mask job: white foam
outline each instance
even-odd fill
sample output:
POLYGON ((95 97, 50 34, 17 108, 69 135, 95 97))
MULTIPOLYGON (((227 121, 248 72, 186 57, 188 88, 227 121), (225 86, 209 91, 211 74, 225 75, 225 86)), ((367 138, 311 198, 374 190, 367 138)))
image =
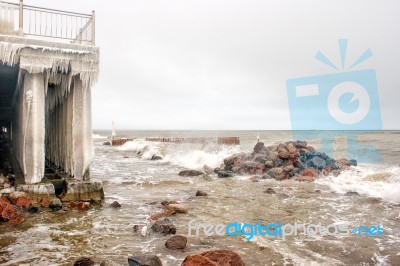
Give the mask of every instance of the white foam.
POLYGON ((108 136, 104 136, 97 134, 92 134, 93 139, 106 139, 107 137, 108 136))
POLYGON ((345 193, 351 191, 355 191, 364 196, 380 198, 387 202, 396 203, 400 202, 400 167, 387 167, 375 165, 361 165, 350 169, 352 170, 343 171, 338 177, 330 176, 319 179, 315 182, 329 186, 331 190, 340 193, 345 193))

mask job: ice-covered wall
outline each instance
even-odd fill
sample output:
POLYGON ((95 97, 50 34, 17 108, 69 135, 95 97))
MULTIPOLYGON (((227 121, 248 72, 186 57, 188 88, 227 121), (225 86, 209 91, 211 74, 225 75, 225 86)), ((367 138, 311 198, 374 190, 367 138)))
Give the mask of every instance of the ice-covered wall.
POLYGON ((18 126, 14 137, 14 149, 27 183, 39 183, 44 175, 44 158, 61 167, 68 173, 78 179, 83 179, 90 166, 93 156, 93 147, 91 117, 91 90, 98 77, 99 59, 99 51, 95 47, 37 42, 33 43, 23 38, 4 39, 0 38, 0 62, 12 66, 19 65, 20 70, 17 88, 18 92, 15 107, 15 118, 13 123, 18 126))

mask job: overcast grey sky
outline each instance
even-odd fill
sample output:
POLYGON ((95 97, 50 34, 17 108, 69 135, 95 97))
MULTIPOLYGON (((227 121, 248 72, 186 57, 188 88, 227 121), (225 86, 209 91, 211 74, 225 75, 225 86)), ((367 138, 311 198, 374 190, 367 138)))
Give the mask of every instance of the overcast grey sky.
POLYGON ((98 129, 110 129, 112 119, 120 129, 291 129, 286 86, 286 80, 291 78, 338 73, 314 58, 317 51, 321 51, 336 64, 341 65, 337 39, 348 39, 348 62, 354 61, 363 52, 370 47, 374 56, 352 70, 376 69, 383 125, 387 129, 400 128, 398 116, 400 109, 399 101, 400 93, 400 2, 395 0, 311 0, 238 1, 234 0, 174 0, 108 1, 70 0, 66 1, 42 0, 24 0, 25 4, 89 13, 93 8, 96 12, 96 43, 101 49, 100 79, 93 93, 93 128, 98 129))

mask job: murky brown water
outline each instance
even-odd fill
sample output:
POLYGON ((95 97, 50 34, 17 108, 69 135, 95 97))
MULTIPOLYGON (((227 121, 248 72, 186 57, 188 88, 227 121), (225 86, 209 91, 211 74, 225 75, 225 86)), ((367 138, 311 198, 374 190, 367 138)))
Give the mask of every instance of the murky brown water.
MULTIPOLYGON (((220 147, 216 145, 199 145, 157 144, 138 141, 120 148, 100 145, 104 139, 96 139, 96 156, 92 168, 92 177, 103 180, 106 197, 105 207, 98 207, 86 212, 79 211, 29 214, 26 222, 18 226, 0 225, 0 264, 5 265, 71 265, 78 256, 89 256, 98 262, 105 258, 126 265, 128 255, 150 253, 158 255, 165 265, 178 265, 189 254, 212 248, 229 248, 239 253, 247 265, 400 265, 400 169, 397 164, 399 158, 400 144, 397 132, 384 132, 364 137, 370 144, 372 140, 381 151, 384 160, 374 165, 361 165, 335 178, 329 176, 314 183, 302 183, 291 181, 264 180, 260 182, 250 182, 247 177, 235 177, 221 180, 211 175, 212 181, 201 177, 184 178, 176 175, 184 166, 194 168, 207 164, 217 164, 223 157, 240 150, 249 152, 255 143, 257 132, 155 132, 125 133, 129 135, 156 136, 199 136, 230 135, 241 136, 241 147, 220 147), (280 237, 256 236, 250 241, 245 241, 244 236, 211 236, 189 237, 189 245, 185 252, 170 251, 163 246, 168 237, 153 233, 145 237, 132 229, 134 224, 143 224, 149 215, 160 210, 151 202, 164 200, 179 200, 189 209, 189 214, 178 214, 170 218, 177 227, 177 233, 187 235, 189 222, 196 218, 196 223, 227 224, 237 221, 254 224, 260 221, 267 223, 293 223, 297 221, 306 224, 317 224, 326 225, 343 222, 348 223, 350 227, 382 225, 384 229, 384 236, 379 237, 351 235, 347 236, 289 236, 284 241, 280 237), (152 161, 145 159, 153 153, 159 153, 165 156, 163 161, 152 161), (111 209, 106 206, 116 199, 122 204, 122 209, 111 209), (206 191, 209 197, 193 197, 197 189, 206 191), (345 196, 346 191, 356 191, 361 195, 345 196), (274 188, 275 194, 263 193, 268 188, 274 188), (136 155, 137 151, 141 152, 141 157, 136 155)), ((260 137, 266 144, 291 139, 290 132, 259 132, 260 137)))

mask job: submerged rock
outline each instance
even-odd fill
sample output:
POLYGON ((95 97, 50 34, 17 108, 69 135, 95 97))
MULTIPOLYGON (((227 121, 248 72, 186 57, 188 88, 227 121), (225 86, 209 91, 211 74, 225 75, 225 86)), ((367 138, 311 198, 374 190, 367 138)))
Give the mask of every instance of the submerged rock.
POLYGON ((264 193, 271 194, 275 194, 276 193, 272 188, 268 188, 268 189, 264 191, 264 193))
POLYGON ((183 236, 179 235, 177 235, 172 237, 166 241, 165 245, 168 249, 175 250, 181 250, 185 249, 185 248, 187 244, 187 238, 183 236))
POLYGON ((131 266, 162 266, 162 263, 158 256, 154 255, 142 255, 140 256, 132 256, 128 257, 128 265, 131 266))
POLYGON ((194 170, 183 170, 181 171, 180 171, 178 175, 181 176, 196 176, 203 175, 204 173, 200 171, 194 170))
POLYGON ((205 192, 201 190, 199 190, 196 192, 196 196, 207 196, 209 195, 205 192))
POLYGON ((154 223, 151 227, 151 228, 154 232, 158 232, 164 234, 175 234, 176 232, 176 227, 169 219, 165 218, 163 220, 159 220, 154 223))
POLYGON ((361 195, 357 192, 351 191, 347 191, 349 192, 346 192, 345 196, 358 196, 361 195))
POLYGON ((114 208, 121 208, 121 204, 117 201, 115 201, 109 205, 109 207, 114 208))
POLYGON ((152 160, 161 160, 164 158, 161 156, 157 155, 153 155, 151 159, 152 160))
POLYGON ((74 266, 94 266, 95 264, 95 263, 91 258, 85 257, 81 257, 79 258, 75 261, 74 266))
POLYGON ((231 171, 219 171, 218 173, 218 177, 221 178, 233 177, 234 175, 235 174, 231 171))

